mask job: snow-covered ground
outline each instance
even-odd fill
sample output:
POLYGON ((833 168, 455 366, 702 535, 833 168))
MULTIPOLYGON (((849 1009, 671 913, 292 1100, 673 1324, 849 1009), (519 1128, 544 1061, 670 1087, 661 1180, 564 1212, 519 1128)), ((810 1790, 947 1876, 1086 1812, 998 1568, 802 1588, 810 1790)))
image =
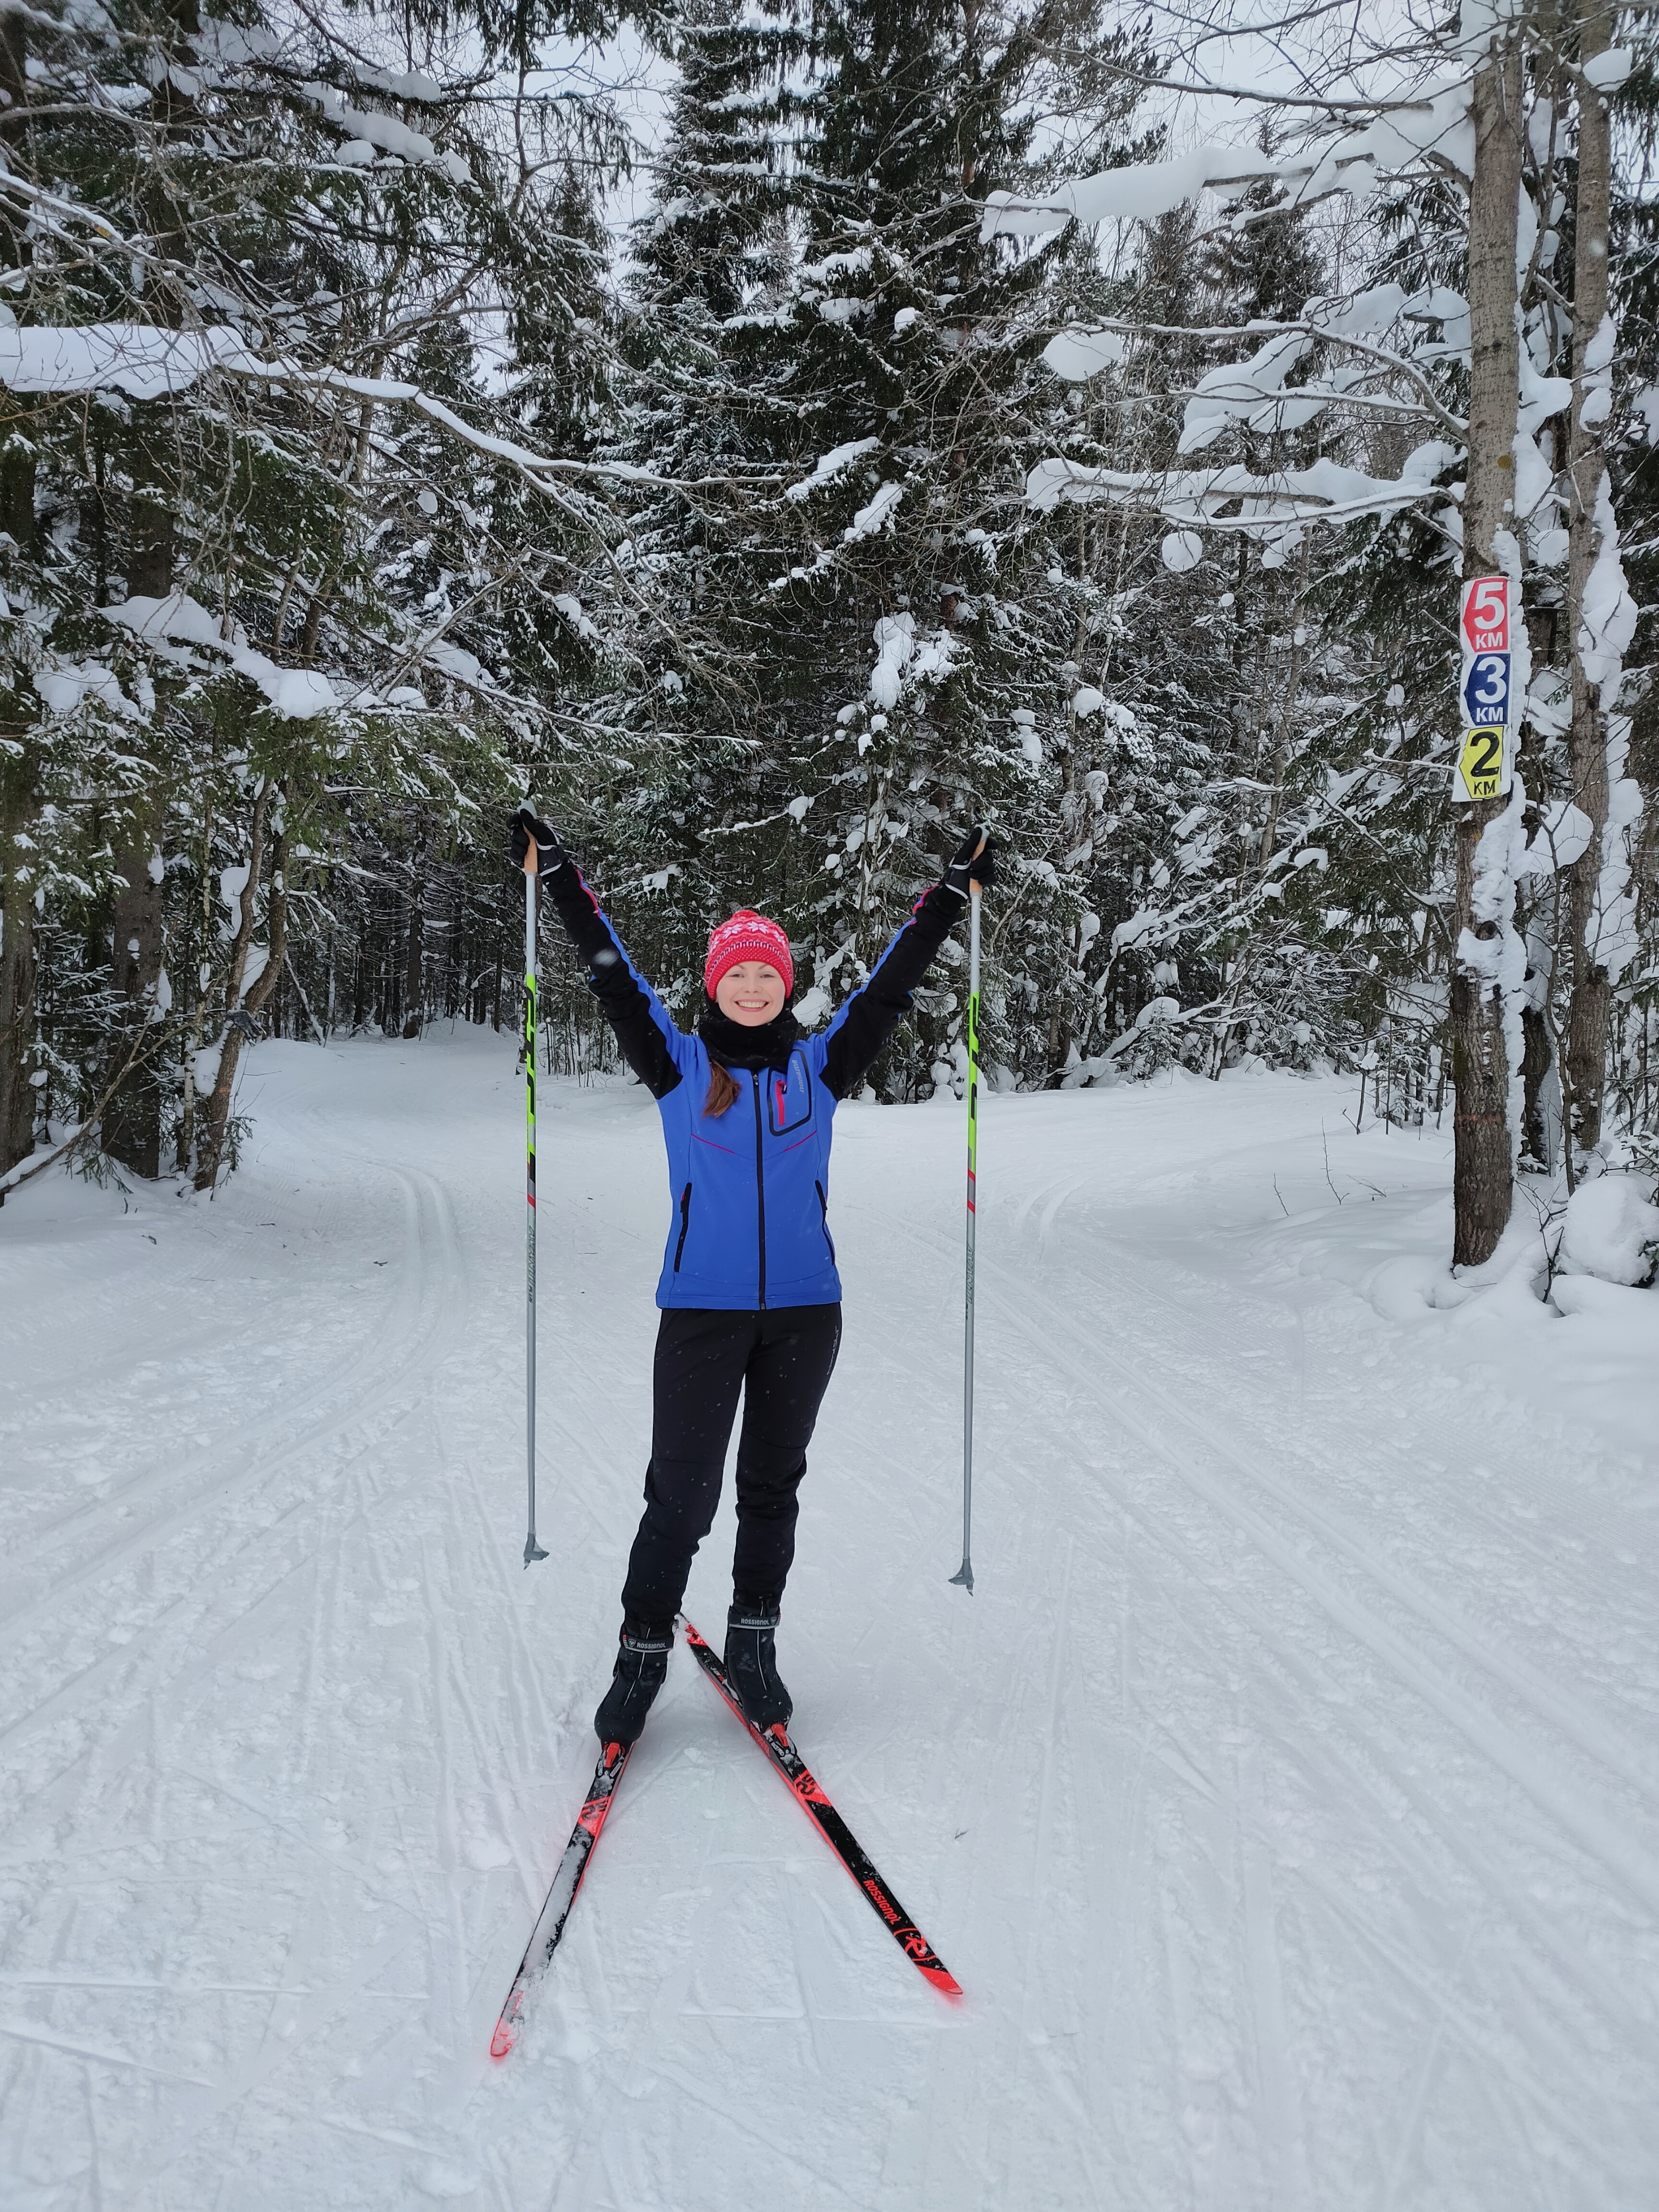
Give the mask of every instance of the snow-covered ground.
MULTIPOLYGON (((47 1180, 0 1212, 0 2198, 10 2212, 460 2205, 592 2212, 1252 2210, 1607 2212, 1659 2203, 1659 1294, 1573 1279, 1559 1314, 1510 1279, 1444 1307, 1449 1137, 1352 1131, 1354 1085, 1259 1074, 985 1102, 975 1597, 948 1586, 959 1554, 960 1109, 851 1108, 840 1118, 833 1212, 848 1291, 847 1342, 814 1449, 782 1640, 804 1750, 968 1995, 951 2007, 914 1972, 683 1652, 629 1770, 565 1944, 507 2064, 487 2059, 490 2030, 585 1783, 647 1448, 653 1287, 667 1212, 653 1108, 637 1088, 549 1085, 542 1109, 542 1528, 550 1560, 522 1569, 520 1094, 510 1040, 472 1034, 412 1044, 264 1045, 249 1064, 250 1154, 215 1203, 47 1180)), ((727 1513, 695 1572, 689 1610, 712 1637, 723 1621, 727 1513)))

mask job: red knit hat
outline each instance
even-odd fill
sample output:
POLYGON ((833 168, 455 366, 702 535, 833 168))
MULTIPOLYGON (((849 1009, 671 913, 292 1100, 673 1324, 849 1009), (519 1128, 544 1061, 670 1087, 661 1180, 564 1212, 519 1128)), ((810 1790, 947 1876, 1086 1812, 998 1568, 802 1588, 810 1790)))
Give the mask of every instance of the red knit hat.
POLYGON ((787 934, 778 924, 750 909, 740 909, 710 933, 704 971, 705 989, 713 1000, 722 975, 736 965, 752 960, 773 965, 783 980, 787 997, 793 989, 793 969, 787 934))

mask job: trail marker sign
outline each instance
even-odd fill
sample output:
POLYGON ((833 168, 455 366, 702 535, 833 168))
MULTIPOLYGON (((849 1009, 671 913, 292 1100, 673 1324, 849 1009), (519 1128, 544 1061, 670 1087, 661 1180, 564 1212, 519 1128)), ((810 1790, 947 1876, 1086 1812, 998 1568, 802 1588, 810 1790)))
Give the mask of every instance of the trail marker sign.
POLYGON ((1510 653, 1487 652, 1465 659, 1462 674, 1462 701, 1466 728, 1509 720, 1511 659, 1510 653))
POLYGON ((1466 730, 1459 761, 1455 795, 1461 802, 1494 798, 1509 788, 1511 781, 1508 727, 1500 725, 1466 730))
POLYGON ((1463 584, 1460 626, 1466 655, 1491 651, 1507 653, 1510 649, 1510 586, 1508 576, 1486 576, 1472 579, 1463 584))
POLYGON ((1453 783, 1453 799, 1462 804, 1501 796, 1511 788, 1513 775, 1513 729, 1516 723, 1512 678, 1510 586, 1507 576, 1485 576, 1468 580, 1462 586, 1459 623, 1462 653, 1460 704, 1463 738, 1453 783))

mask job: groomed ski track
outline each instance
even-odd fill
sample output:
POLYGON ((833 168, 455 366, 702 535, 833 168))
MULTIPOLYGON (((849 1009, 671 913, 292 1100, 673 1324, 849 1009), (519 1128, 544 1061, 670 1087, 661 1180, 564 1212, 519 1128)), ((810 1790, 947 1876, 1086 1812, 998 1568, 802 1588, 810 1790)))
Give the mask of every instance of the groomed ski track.
MULTIPOLYGON (((521 1103, 508 1036, 258 1048, 238 1102, 256 1117, 246 1164, 213 1205, 45 1181, 0 1212, 0 2193, 20 2212, 257 2212, 441 2203, 538 2212, 1635 2212, 1659 2202, 1659 1331, 1641 1307, 1554 1319, 1510 1286, 1454 1313, 1409 1296, 1443 1233, 1450 1138, 1352 1132, 1353 1085, 1262 1074, 983 1103, 974 1597, 947 1585, 960 1554, 961 1109, 851 1108, 840 1121, 833 1215, 848 1297, 845 1346, 815 1446, 782 1639, 801 1749, 967 1992, 947 2008, 896 1952, 681 1651, 618 1795, 563 1944, 507 2063, 487 2057, 495 2020, 580 1799, 647 1449, 653 1287, 667 1212, 654 1109, 638 1088, 547 1083, 540 1092, 541 1566, 523 1570, 521 1103)), ((713 1633, 726 1599, 729 1502, 693 1577, 687 1609, 713 1633)))

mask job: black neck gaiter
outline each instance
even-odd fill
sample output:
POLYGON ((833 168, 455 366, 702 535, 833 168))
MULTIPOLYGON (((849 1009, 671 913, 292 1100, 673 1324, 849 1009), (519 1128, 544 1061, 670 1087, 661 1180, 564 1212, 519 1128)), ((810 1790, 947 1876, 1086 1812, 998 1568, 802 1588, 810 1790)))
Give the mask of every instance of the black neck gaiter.
POLYGON ((768 1024, 752 1026, 738 1024, 722 1013, 713 1000, 706 998, 697 1032, 714 1059, 724 1066, 753 1071, 764 1067, 783 1071, 802 1033, 793 1012, 787 1006, 768 1024))

